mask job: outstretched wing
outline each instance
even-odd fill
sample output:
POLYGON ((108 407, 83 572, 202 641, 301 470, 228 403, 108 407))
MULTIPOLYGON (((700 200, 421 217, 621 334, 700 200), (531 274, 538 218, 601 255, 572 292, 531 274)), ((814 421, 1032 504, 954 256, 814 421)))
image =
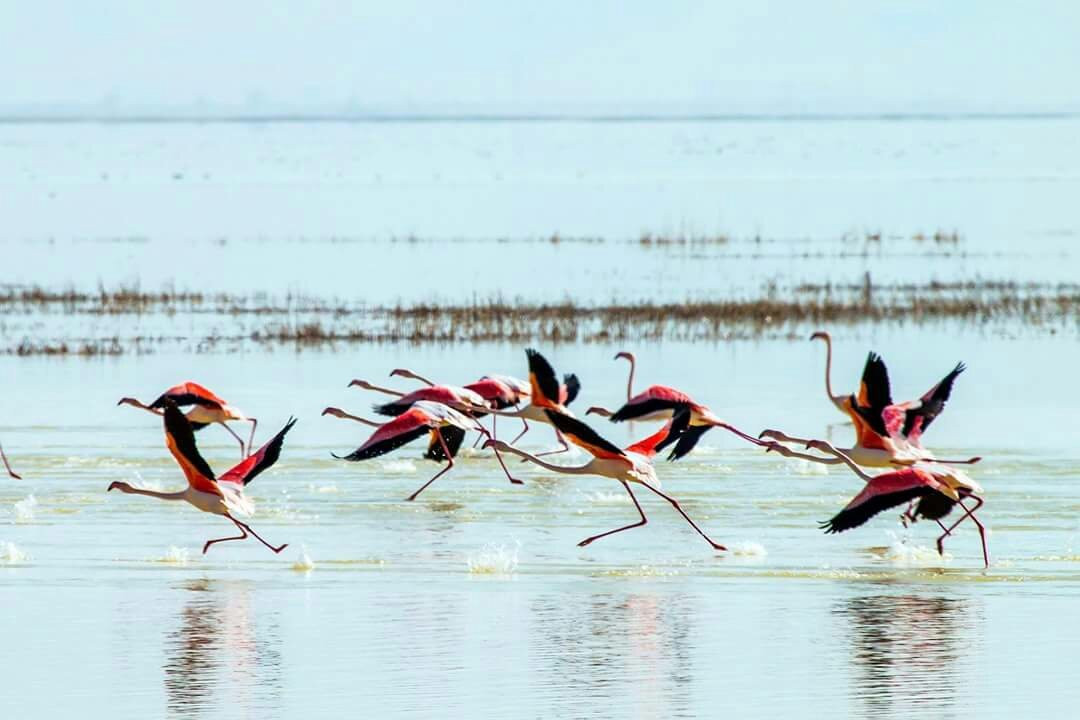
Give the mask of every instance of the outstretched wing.
POLYGON ((672 411, 673 415, 680 410, 692 407, 694 403, 689 395, 670 387, 658 385, 653 385, 629 400, 610 417, 611 422, 620 422, 647 416, 661 411, 668 410, 672 411))
POLYGON ((626 458, 624 451, 603 438, 590 427, 581 421, 559 412, 546 409, 546 413, 554 427, 575 444, 581 447, 597 458, 605 458, 609 459, 626 458))
POLYGON ((360 461, 383 455, 399 448, 426 434, 433 425, 433 419, 420 408, 415 406, 377 429, 368 440, 355 451, 344 457, 335 455, 334 457, 351 461, 360 461))
POLYGON ((214 480, 214 473, 197 449, 194 433, 190 424, 175 402, 167 398, 164 402, 163 424, 166 436, 166 445, 184 473, 191 487, 199 491, 217 495, 223 495, 214 480))
POLYGON ((551 407, 560 405, 560 386, 553 368, 543 355, 534 349, 528 348, 526 352, 529 365, 529 376, 531 388, 531 400, 534 405, 551 407))
POLYGON ((224 400, 200 384, 189 381, 168 389, 149 406, 155 408, 165 408, 165 400, 172 400, 178 407, 186 407, 192 405, 199 405, 211 408, 220 408, 227 404, 224 400))
POLYGON ((882 358, 874 352, 870 352, 867 358, 858 395, 854 407, 855 412, 859 415, 874 432, 884 437, 889 435, 883 413, 887 407, 892 405, 891 391, 887 368, 882 358))
POLYGON ((883 511, 929 494, 947 491, 932 475, 916 468, 905 468, 901 470, 884 473, 871 479, 857 495, 837 515, 819 525, 827 533, 839 533, 862 525, 875 515, 883 511))
POLYGON ((953 385, 957 377, 967 368, 962 361, 937 384, 921 397, 920 401, 912 408, 907 409, 904 420, 903 435, 916 439, 925 431, 933 421, 943 410, 947 401, 950 397, 953 385))
POLYGON ((297 421, 291 417, 285 427, 256 452, 252 454, 218 478, 219 483, 233 483, 245 485, 249 483, 262 472, 276 463, 279 458, 285 435, 290 431, 297 421))
POLYGON ((680 413, 667 422, 662 428, 653 434, 627 447, 626 451, 640 454, 650 458, 654 457, 658 451, 660 444, 665 442, 672 436, 676 437, 686 429, 690 419, 689 410, 680 413))

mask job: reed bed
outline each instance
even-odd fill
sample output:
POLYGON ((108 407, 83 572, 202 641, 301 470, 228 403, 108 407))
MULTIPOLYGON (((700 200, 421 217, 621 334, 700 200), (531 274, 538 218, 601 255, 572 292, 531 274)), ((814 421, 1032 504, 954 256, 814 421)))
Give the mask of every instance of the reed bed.
POLYGON ((291 346, 301 348, 373 343, 452 343, 477 342, 611 343, 637 341, 721 341, 746 338, 801 337, 813 328, 883 324, 914 325, 955 323, 969 328, 992 326, 1038 332, 1080 329, 1080 284, 1056 284, 990 280, 877 285, 868 274, 860 282, 784 285, 769 282, 755 296, 681 301, 584 304, 568 298, 554 303, 492 298, 465 303, 429 302, 370 307, 361 302, 296 295, 213 295, 169 289, 147 293, 131 286, 83 293, 71 289, 9 288, 0 294, 0 352, 20 356, 45 355, 89 357, 148 352, 172 344, 206 352, 257 347, 291 346), (84 323, 66 321, 84 315, 101 316, 103 338, 63 337, 63 327, 85 336, 84 323), (60 329, 48 337, 22 329, 19 319, 51 316, 60 329), (171 331, 156 336, 130 333, 130 327, 155 323, 157 315, 171 331))

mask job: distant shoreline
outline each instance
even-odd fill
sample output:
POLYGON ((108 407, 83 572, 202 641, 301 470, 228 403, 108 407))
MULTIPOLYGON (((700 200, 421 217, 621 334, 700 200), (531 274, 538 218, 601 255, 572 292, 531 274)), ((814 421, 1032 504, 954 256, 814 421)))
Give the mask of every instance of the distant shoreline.
POLYGON ((281 124, 534 124, 587 123, 610 124, 711 123, 803 123, 874 122, 909 122, 1070 120, 1080 118, 1080 111, 991 113, 973 112, 947 113, 926 112, 912 113, 577 113, 272 113, 149 113, 112 114, 97 112, 18 112, 0 113, 0 124, 281 124))

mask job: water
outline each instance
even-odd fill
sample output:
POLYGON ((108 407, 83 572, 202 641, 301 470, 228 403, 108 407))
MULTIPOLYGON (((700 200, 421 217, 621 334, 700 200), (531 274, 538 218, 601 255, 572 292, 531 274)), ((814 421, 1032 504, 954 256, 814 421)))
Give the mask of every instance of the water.
MULTIPOLYGON (((961 359, 970 366, 926 440, 940 454, 986 456, 970 473, 986 488, 991 568, 983 571, 978 535, 965 524, 937 557, 930 525, 902 528, 895 510, 839 537, 817 531, 861 486, 852 474, 770 456, 714 430, 687 461, 658 467, 664 488, 730 553, 714 553, 664 501, 640 491, 650 524, 577 549, 578 540, 635 520, 634 508, 614 481, 561 475, 514 463, 526 485, 511 487, 487 453, 469 451, 413 504, 402 500, 437 470, 415 445, 369 463, 347 464, 329 457, 362 443, 368 429, 318 414, 328 404, 364 414, 377 396, 344 387, 353 376, 383 382, 389 369, 403 366, 456 383, 490 372, 525 374, 519 345, 343 345, 331 351, 159 352, 92 359, 0 356, 0 440, 23 481, 0 480, 0 631, 6 708, 12 716, 54 715, 290 718, 350 713, 486 717, 775 715, 906 717, 1068 716, 1079 697, 1067 669, 1080 634, 1068 620, 1080 594, 1078 389, 1069 381, 1080 358, 1075 332, 950 326, 858 326, 838 333, 833 382, 852 390, 868 348, 888 359, 897 399, 915 398, 961 359), (155 417, 114 403, 125 394, 147 399, 187 377, 200 380, 258 419, 261 438, 298 416, 279 463, 251 484, 257 532, 289 547, 278 557, 251 541, 200 549, 207 539, 232 534, 226 522, 183 505, 104 492, 115 479, 169 491, 183 486, 155 417)), ((1076 120, 923 123, 481 126, 0 126, 6 203, 1 282, 90 287, 138 278, 148 290, 165 283, 387 301, 485 295, 521 281, 523 296, 639 299, 755 291, 766 280, 946 277, 986 276, 1048 281, 1074 278, 1075 190, 1076 120), (642 230, 732 234, 731 244, 647 249, 633 241, 642 230), (868 254, 842 234, 879 228, 906 236, 868 254), (605 243, 493 242, 494 236, 541 237, 554 232, 605 237, 605 243), (954 227, 966 238, 954 254, 909 235, 954 227), (450 245, 390 242, 408 234, 468 240, 450 245), (388 272, 417 262, 419 284, 388 272), (431 267, 452 267, 454 280, 434 283, 431 267), (564 281, 538 279, 537 267, 558 268, 564 281), (778 241, 755 251, 758 231, 778 241), (732 134, 731 152, 710 152, 732 134)), ((771 427, 845 443, 850 432, 822 395, 823 348, 807 341, 768 340, 721 343, 651 343, 638 345, 638 387, 656 381, 682 387, 749 432, 771 427)), ((610 359, 620 347, 572 344, 543 348, 559 370, 579 373, 584 386, 578 409, 625 398, 625 364, 610 359)), ((3 315, 4 344, 41 331, 82 337, 97 318, 3 315)), ((237 460, 236 442, 222 429, 207 427, 198 444, 219 473, 237 460)), ((595 419, 592 426, 623 446, 651 432, 653 425, 615 426, 595 419)), ((530 451, 554 447, 550 428, 534 427, 522 442, 530 451)))

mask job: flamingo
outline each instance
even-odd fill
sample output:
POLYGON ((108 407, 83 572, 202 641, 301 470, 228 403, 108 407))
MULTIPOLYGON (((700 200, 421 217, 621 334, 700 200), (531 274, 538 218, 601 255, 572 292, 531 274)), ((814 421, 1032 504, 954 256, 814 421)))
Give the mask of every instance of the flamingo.
POLYGON ((603 537, 645 525, 648 521, 629 484, 635 482, 668 501, 714 549, 724 551, 725 547, 712 540, 687 514, 676 500, 658 489, 659 482, 652 462, 659 445, 667 439, 676 420, 671 420, 659 431, 639 442, 622 449, 603 438, 586 424, 570 416, 551 409, 545 409, 550 423, 571 441, 591 454, 594 458, 584 465, 572 467, 554 465, 504 442, 493 439, 486 441, 485 446, 509 452, 548 470, 562 474, 595 475, 612 478, 620 482, 628 493, 640 516, 638 522, 588 537, 577 545, 584 547, 603 537))
POLYGON ((226 517, 240 529, 242 535, 208 540, 203 547, 203 555, 215 543, 246 539, 249 533, 276 554, 287 548, 287 543, 276 547, 268 543, 245 523, 237 519, 236 515, 250 516, 254 511, 254 505, 244 492, 244 487, 278 460, 285 436, 297 422, 292 417, 282 430, 256 452, 248 456, 224 474, 217 478, 197 449, 193 427, 171 398, 165 398, 161 405, 167 446, 188 479, 188 487, 181 491, 168 493, 136 488, 124 482, 116 481, 110 484, 107 491, 118 490, 124 493, 149 496, 164 500, 183 500, 202 511, 226 517))
POLYGON ((245 442, 226 423, 230 421, 251 422, 251 431, 247 447, 249 453, 252 446, 258 420, 249 417, 200 384, 189 381, 168 389, 149 405, 131 397, 124 397, 116 404, 121 405, 126 404, 161 416, 166 400, 171 400, 179 407, 195 406, 186 416, 194 431, 198 431, 210 424, 219 424, 231 433, 240 445, 241 456, 245 457, 245 442))
MULTIPOLYGON (((441 429, 442 440, 444 440, 452 457, 456 457, 465 436, 465 432, 459 428, 452 426, 448 426, 441 429)), ((328 415, 357 422, 372 427, 381 427, 387 423, 369 420, 349 413, 337 407, 327 407, 321 412, 322 417, 328 415)), ((423 457, 429 460, 440 461, 446 458, 439 435, 432 429, 430 436, 428 447, 423 457)))
POLYGON ((820 526, 828 534, 839 533, 862 525, 878 513, 905 503, 918 501, 903 517, 913 522, 921 517, 937 522, 943 531, 936 543, 939 554, 944 554, 943 542, 961 522, 970 517, 978 529, 981 540, 985 567, 990 567, 984 527, 975 514, 984 503, 981 487, 960 470, 935 463, 922 463, 872 476, 867 473, 849 456, 825 441, 813 441, 813 448, 835 456, 866 482, 865 487, 839 512, 820 526), (942 521, 958 504, 963 511, 963 515, 948 527, 942 521), (969 498, 975 503, 969 508, 963 501, 969 498))
MULTIPOLYGON (((955 460, 938 460, 921 445, 921 435, 944 408, 954 381, 965 368, 962 362, 918 400, 900 404, 892 403, 887 369, 880 355, 870 352, 867 359, 858 395, 851 395, 844 401, 856 430, 856 444, 842 451, 859 464, 870 467, 887 467, 912 464, 919 461, 934 461, 952 464, 974 464, 980 461, 980 457, 955 460)), ((759 437, 790 443, 804 444, 809 449, 814 441, 790 436, 780 431, 770 429, 762 432, 759 437)), ((839 464, 843 461, 835 457, 824 458, 809 454, 773 448, 783 455, 825 464, 839 464)))
MULTIPOLYGON (((494 416, 517 417, 522 419, 524 428, 509 444, 514 445, 530 430, 527 420, 553 425, 547 412, 549 409, 556 413, 572 417, 572 412, 566 407, 576 398, 580 391, 580 383, 575 374, 565 374, 563 383, 559 383, 554 369, 544 356, 535 349, 529 348, 525 351, 528 359, 530 388, 529 401, 524 407, 513 410, 490 410, 489 413, 494 416)), ((559 454, 569 451, 569 446, 559 430, 555 426, 556 437, 561 446, 559 450, 540 453, 536 456, 559 454)))
MULTIPOLYGON (((497 409, 503 409, 517 405, 530 395, 530 389, 527 383, 509 376, 499 375, 487 375, 472 383, 462 386, 467 390, 477 393, 489 404, 497 409)), ((425 384, 430 387, 438 387, 436 383, 410 370, 399 368, 391 371, 390 376, 399 376, 414 379, 425 384)))
MULTIPOLYGON (((672 433, 657 449, 662 449, 674 441, 675 445, 668 457, 672 461, 682 458, 692 450, 704 434, 714 427, 722 428, 755 445, 767 447, 769 443, 764 443, 719 418, 706 406, 695 401, 687 394, 668 386, 653 385, 630 399, 615 412, 599 406, 590 407, 586 413, 607 417, 613 422, 620 422, 629 420, 646 421, 673 419, 684 410, 688 411, 683 421, 676 422, 672 433)), ((627 389, 632 390, 633 366, 631 361, 631 378, 627 389)), ((625 355, 633 356, 629 353, 620 353, 616 358, 625 355)))
POLYGON ((830 333, 823 331, 816 331, 810 337, 811 341, 820 339, 824 341, 826 348, 825 383, 825 390, 830 401, 846 418, 850 419, 846 401, 847 401, 847 395, 837 395, 833 394, 831 383, 832 347, 832 339, 830 333))
POLYGON ((21 476, 17 474, 13 471, 3 450, 2 446, 0 446, 0 460, 2 460, 7 472, 11 478, 16 479, 21 479, 21 476))
MULTIPOLYGON (((356 462, 380 456, 395 450, 412 441, 429 433, 439 442, 448 464, 405 500, 412 501, 432 483, 454 466, 454 457, 442 434, 445 428, 458 428, 463 433, 471 429, 488 435, 487 431, 473 418, 447 405, 429 401, 417 401, 405 412, 381 425, 349 414, 336 408, 328 408, 322 412, 378 427, 369 439, 353 452, 345 456, 334 455, 335 458, 356 462)), ((511 477, 497 450, 496 455, 511 483, 522 485, 522 481, 511 477)))

